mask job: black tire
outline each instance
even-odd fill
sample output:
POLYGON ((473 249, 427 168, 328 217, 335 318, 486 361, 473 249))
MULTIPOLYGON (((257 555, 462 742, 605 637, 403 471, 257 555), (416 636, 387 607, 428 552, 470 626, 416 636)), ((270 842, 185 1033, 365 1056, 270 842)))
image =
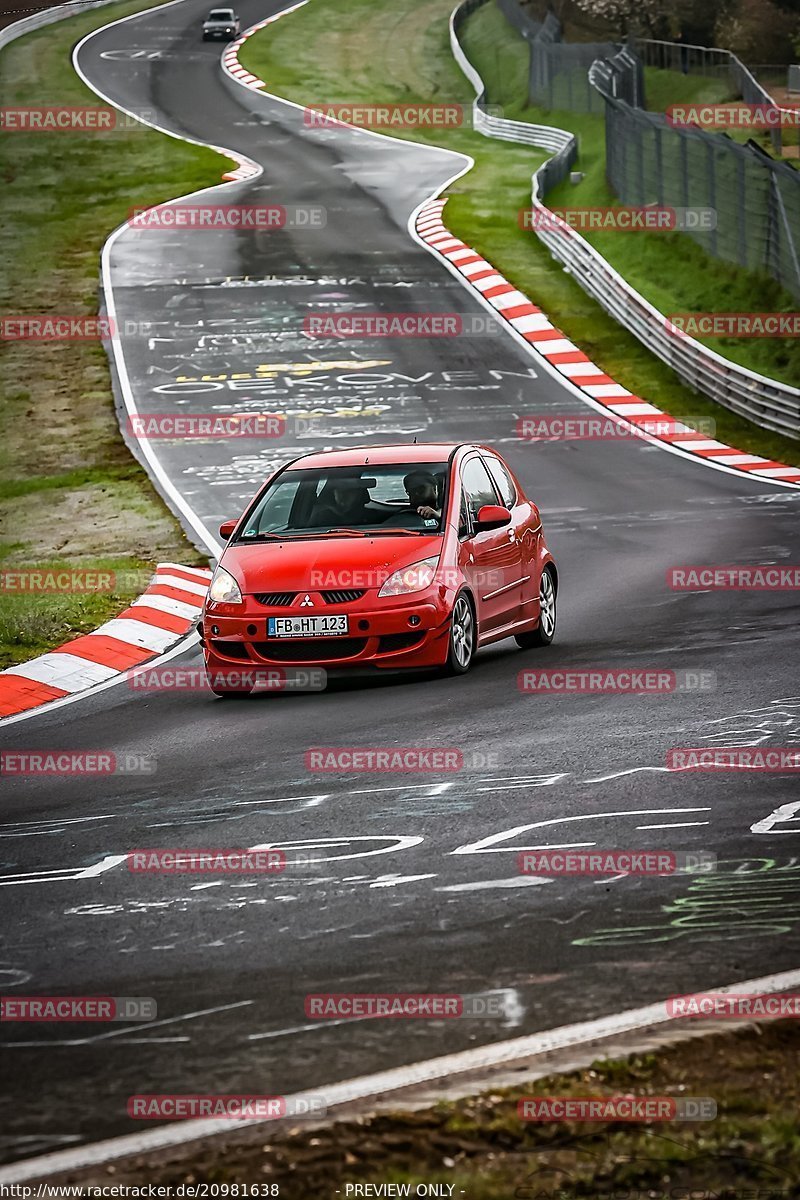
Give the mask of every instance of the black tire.
POLYGON ((453 608, 448 645, 448 652, 445 673, 449 675, 464 675, 469 670, 475 654, 476 636, 476 624, 474 610, 466 592, 462 592, 457 595, 453 608))
POLYGON ((556 612, 557 589, 552 571, 547 566, 542 573, 539 592, 540 606, 540 617, 538 627, 533 631, 515 635, 515 640, 521 649, 530 649, 551 644, 554 638, 556 623, 556 612))

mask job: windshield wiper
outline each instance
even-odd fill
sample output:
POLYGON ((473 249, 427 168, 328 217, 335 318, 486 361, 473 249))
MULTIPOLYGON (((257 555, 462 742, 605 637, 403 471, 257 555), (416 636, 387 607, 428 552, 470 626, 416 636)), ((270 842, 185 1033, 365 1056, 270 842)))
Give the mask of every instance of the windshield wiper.
POLYGON ((383 529, 379 528, 367 531, 370 536, 412 536, 416 537, 421 536, 427 536, 434 531, 411 530, 400 528, 395 528, 383 529))
POLYGON ((329 529, 323 533, 318 534, 317 536, 342 535, 361 537, 367 536, 363 529, 357 529, 346 527, 337 528, 339 527, 329 529))
POLYGON ((254 536, 242 536, 236 541, 245 544, 251 544, 271 540, 283 540, 301 538, 314 538, 319 534, 302 531, 298 532, 273 532, 265 533, 254 536))

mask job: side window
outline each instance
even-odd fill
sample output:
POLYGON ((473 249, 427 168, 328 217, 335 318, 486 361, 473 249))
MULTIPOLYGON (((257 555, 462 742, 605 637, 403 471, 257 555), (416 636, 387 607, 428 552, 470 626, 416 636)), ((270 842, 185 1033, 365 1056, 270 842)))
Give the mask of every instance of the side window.
POLYGON ((462 486, 459 519, 459 536, 470 536, 472 532, 472 527, 470 519, 466 492, 462 486))
POLYGON ((480 510, 484 505, 494 505, 498 504, 498 498, 484 462, 476 457, 469 460, 464 468, 462 478, 463 490, 467 495, 469 509, 474 519, 480 510))
POLYGON ((498 459, 487 456, 484 460, 501 496, 503 504, 509 509, 513 508, 517 498, 516 489, 506 468, 498 459))

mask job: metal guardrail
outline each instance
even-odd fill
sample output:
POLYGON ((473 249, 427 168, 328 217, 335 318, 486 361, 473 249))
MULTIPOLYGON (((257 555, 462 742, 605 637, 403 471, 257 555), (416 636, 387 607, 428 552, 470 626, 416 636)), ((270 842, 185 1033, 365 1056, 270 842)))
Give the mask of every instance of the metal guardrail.
POLYGON ((450 16, 450 37, 454 58, 477 92, 473 108, 474 129, 488 136, 523 142, 551 152, 555 155, 532 175, 532 206, 546 218, 547 227, 535 231, 557 261, 565 265, 581 287, 643 344, 669 366, 691 387, 763 428, 800 439, 800 390, 739 366, 690 337, 673 333, 666 317, 620 276, 598 251, 565 222, 560 222, 542 200, 555 184, 564 179, 577 155, 577 139, 569 131, 489 116, 485 84, 460 45, 459 33, 467 17, 490 0, 461 0, 450 16))
POLYGON ((473 103, 473 128, 487 136, 528 144, 554 153, 563 149, 575 140, 572 134, 551 126, 542 126, 511 120, 493 115, 487 102, 484 83, 462 49, 459 38, 459 31, 467 17, 489 0, 465 0, 452 11, 450 21, 450 39, 452 52, 462 71, 472 84, 477 95, 473 103))
POLYGON ((55 7, 38 12, 14 22, 0 31, 0 49, 22 36, 35 30, 58 21, 113 2, 115 0, 71 0, 67 3, 60 4, 55 7))

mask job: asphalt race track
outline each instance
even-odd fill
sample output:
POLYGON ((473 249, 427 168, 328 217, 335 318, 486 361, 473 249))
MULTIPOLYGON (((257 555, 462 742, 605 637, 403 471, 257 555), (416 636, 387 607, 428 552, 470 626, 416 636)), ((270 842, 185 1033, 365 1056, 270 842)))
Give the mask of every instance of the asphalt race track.
MULTIPOLYGON (((387 312, 436 310, 484 319, 487 312, 406 230, 413 209, 462 167, 454 156, 348 130, 307 130, 297 109, 222 82, 219 46, 198 40, 207 1, 186 0, 98 32, 81 47, 78 65, 103 95, 181 135, 235 149, 263 166, 262 176, 203 196, 224 203, 323 207, 326 221, 263 233, 128 231, 114 241, 111 260, 118 320, 152 323, 154 337, 126 337, 125 358, 140 413, 287 413, 289 434, 273 441, 158 443, 158 459, 214 546, 220 519, 235 515, 273 466, 309 449, 416 438, 491 443, 507 457, 540 507, 562 580, 557 641, 546 651, 523 653, 511 643, 483 651, 468 677, 347 682, 323 693, 220 702, 207 693, 139 693, 122 686, 0 730, 2 748, 97 749, 156 757, 154 775, 4 781, 2 870, 4 929, 0 981, 25 993, 154 997, 159 1021, 87 1032, 75 1025, 3 1025, 9 1085, 0 1109, 4 1161, 132 1131, 125 1104, 131 1093, 315 1091, 352 1076, 798 966, 796 779, 787 774, 666 772, 665 755, 672 746, 800 745, 799 627, 792 592, 671 592, 665 574, 675 564, 800 562, 800 491, 717 471, 637 440, 522 444, 514 435, 518 415, 582 412, 582 404, 505 333, 423 340, 315 341, 303 335, 303 316, 325 304, 387 312), (528 880, 516 870, 519 848, 569 844, 715 852, 720 869, 707 877, 528 880), (120 856, 143 846, 252 846, 266 843, 311 849, 320 862, 293 875, 209 880, 130 874, 120 856), (500 993, 503 1020, 313 1022, 304 1016, 306 992, 500 993), (525 665, 636 667, 715 672, 716 689, 655 696, 524 695, 516 680, 525 665), (465 770, 425 776, 313 774, 303 764, 308 746, 451 746, 464 751, 465 770)), ((242 28, 282 7, 241 0, 242 28)))

